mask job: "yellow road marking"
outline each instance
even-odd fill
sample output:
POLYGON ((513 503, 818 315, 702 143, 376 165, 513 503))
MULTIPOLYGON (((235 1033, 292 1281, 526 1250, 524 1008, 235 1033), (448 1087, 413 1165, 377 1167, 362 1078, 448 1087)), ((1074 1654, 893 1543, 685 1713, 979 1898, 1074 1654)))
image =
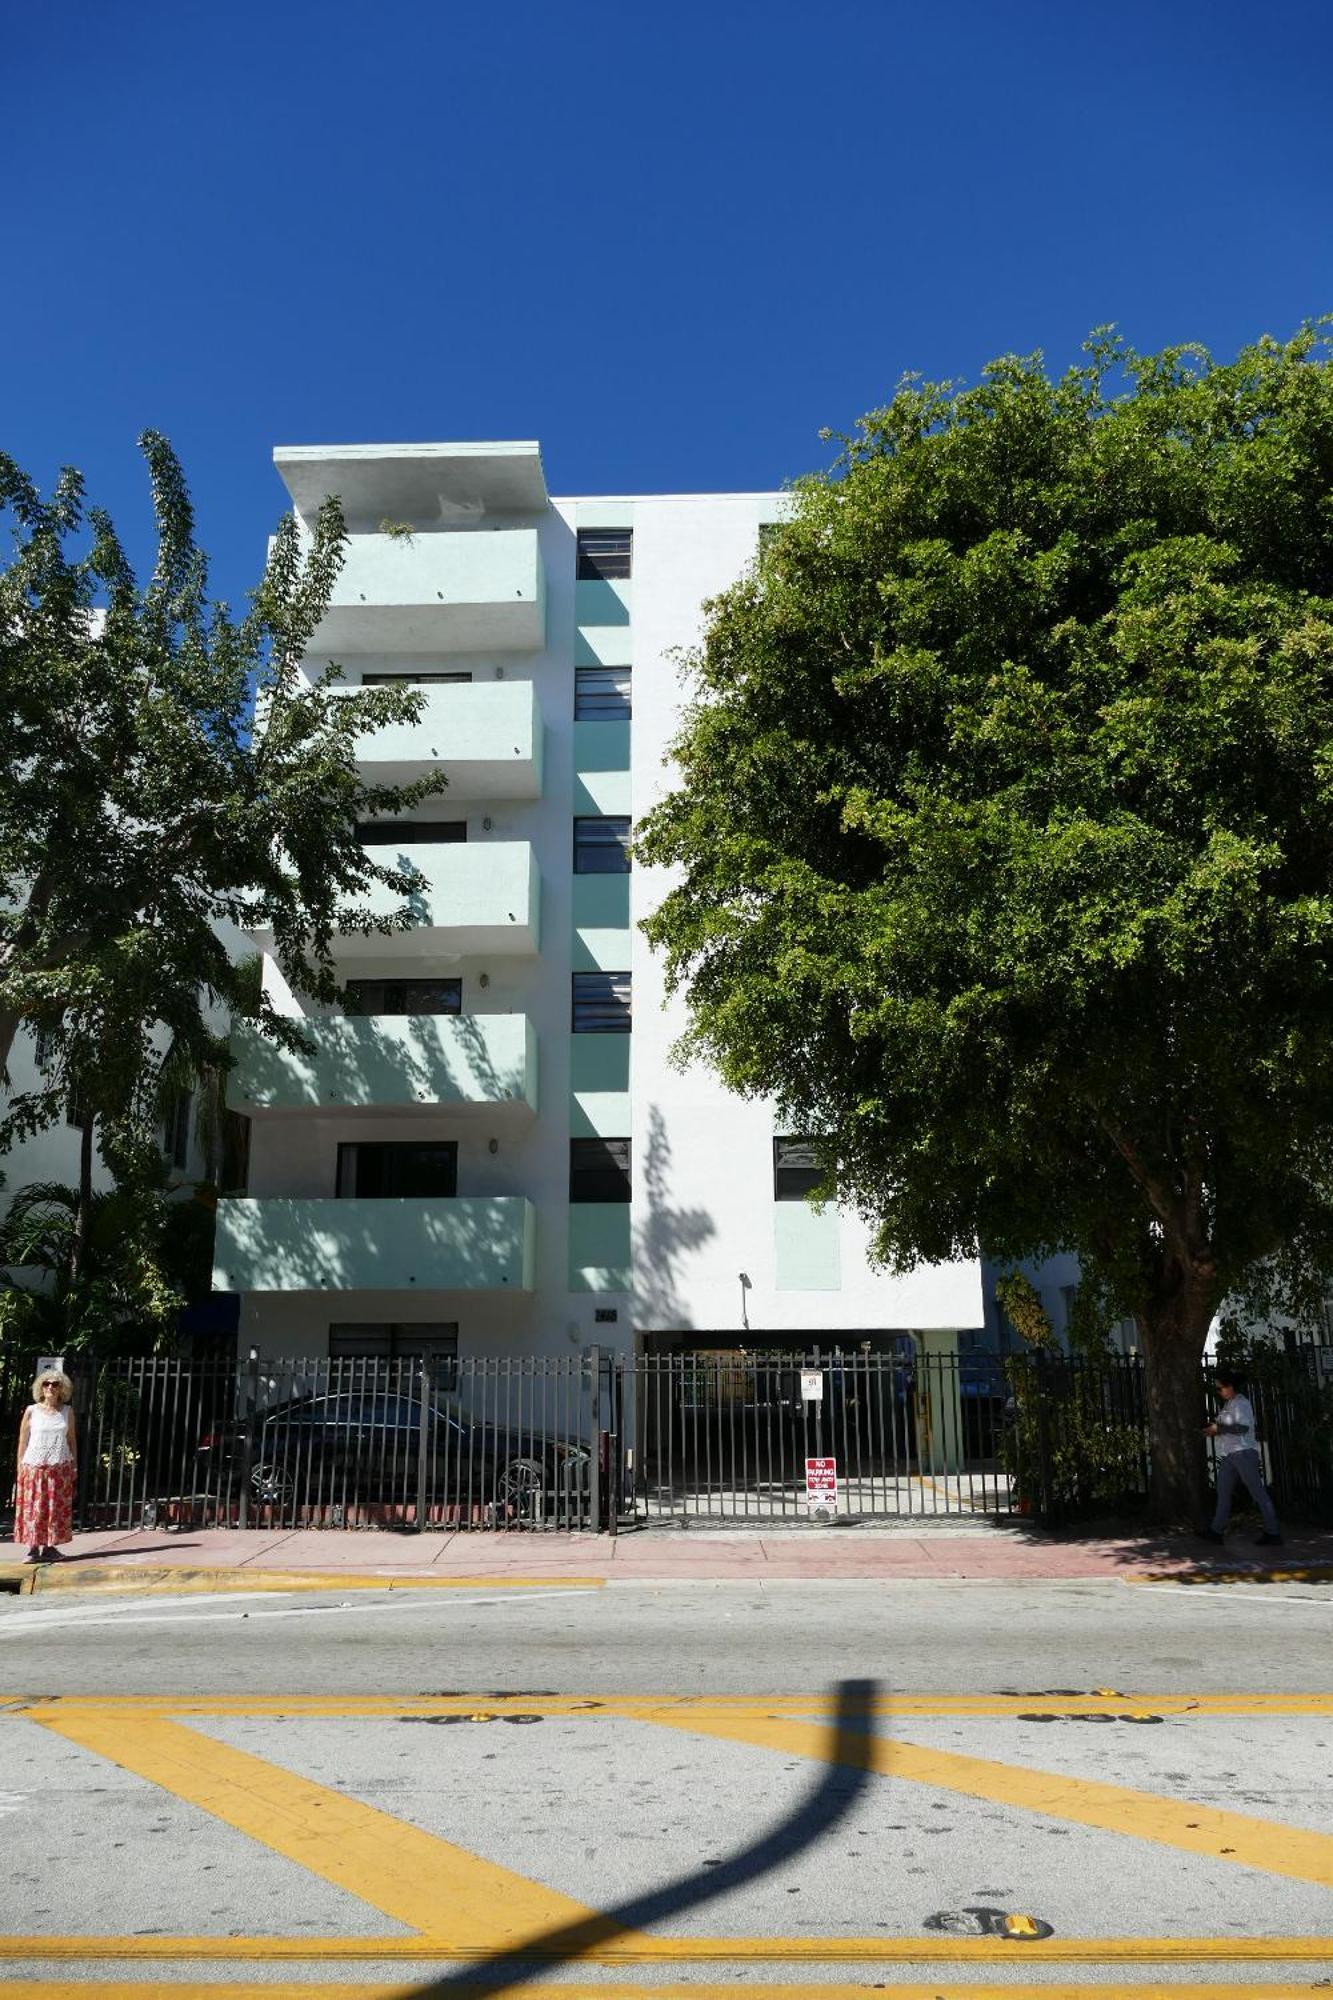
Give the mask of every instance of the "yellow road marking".
MULTIPOLYGON (((545 1983, 532 1991, 555 2000, 866 2000, 865 1982, 817 1984, 760 1981, 742 1984, 707 1981, 703 1983, 638 1985, 545 1983)), ((1161 1985, 1061 1983, 1055 1984, 893 1984, 892 2000, 1136 2000, 1162 2000, 1161 1985)), ((290 1982, 286 1980, 261 1986, 185 1981, 159 1987, 175 2000, 287 2000, 409 2000, 414 1989, 400 1985, 290 1982)), ((25 1980, 5 1984, 5 2000, 144 2000, 145 1988, 141 1982, 34 1982, 25 1980)), ((1310 1984, 1225 1985, 1210 1981, 1171 1985, 1170 1994, 1188 2000, 1309 2000, 1310 1984)))
MULTIPOLYGON (((850 1938, 646 1938, 642 1946, 604 1946, 581 1951, 525 1952, 531 1962, 573 1962, 613 1966, 726 1963, 1006 1964, 1175 1965, 1313 1963, 1325 1967, 1333 1957, 1333 1939, 1325 1937, 1043 1939, 1020 1944, 1010 1940, 913 1936, 850 1938)), ((84 1963, 102 1960, 219 1962, 443 1961, 493 1964, 497 1953, 484 1947, 460 1946, 432 1936, 383 1938, 124 1936, 56 1937, 0 1937, 0 1959, 84 1963)), ((598 1997, 607 1990, 599 1985, 580 1990, 598 1997)), ((1253 2000, 1264 1990, 1249 1986, 1244 1991, 1253 2000)), ((655 1985, 645 1991, 655 2000, 662 1990, 655 1985)))
MULTIPOLYGON (((974 1718, 1014 1719, 1026 1714, 1152 1713, 1173 1717, 1333 1717, 1333 1694, 1156 1694, 1126 1689, 1114 1695, 1063 1696, 1043 1693, 962 1695, 904 1694, 877 1696, 854 1707, 856 1715, 924 1719, 974 1718)), ((40 1697, 0 1693, 0 1718, 6 1711, 43 1721, 68 1711, 126 1715, 146 1712, 173 1717, 363 1719, 402 1715, 472 1713, 480 1705, 477 1694, 403 1696, 271 1695, 40 1697)), ((514 1694, 485 1698, 484 1706, 498 1714, 521 1712, 565 1719, 656 1721, 740 1717, 828 1720, 838 1707, 827 1693, 804 1696, 562 1696, 514 1694)))
POLYGON ((948 1485, 949 1475, 932 1476, 920 1474, 909 1477, 909 1483, 918 1483, 924 1488, 929 1488, 947 1502, 952 1501, 957 1503, 952 1509, 946 1505, 945 1510, 965 1514, 979 1515, 985 1512, 985 1508, 977 1505, 970 1501, 964 1502, 961 1496, 961 1475, 957 1476, 956 1486, 948 1485))
POLYGON ((1261 1584, 1306 1582, 1315 1583, 1333 1581, 1333 1564, 1311 1564, 1283 1568, 1260 1566, 1250 1569, 1235 1568, 1186 1571, 1176 1570, 1147 1571, 1123 1576, 1120 1581, 1128 1585, 1169 1582, 1188 1585, 1247 1583, 1261 1584))
MULTIPOLYGON (((1142 1791, 934 1749, 923 1749, 893 1738, 870 1735, 844 1742, 835 1760, 846 1765, 1081 1824, 1333 1889, 1333 1837, 1142 1791)), ((660 1725, 825 1762, 829 1761, 828 1729, 791 1721, 660 1714, 660 1725)))
POLYGON ((619 1931, 584 1905, 350 1797, 305 1780, 258 1757, 200 1735, 179 1723, 148 1713, 129 1731, 118 1718, 71 1708, 42 1716, 44 1727, 194 1805, 414 1930, 433 1922, 494 1949, 507 1949, 526 1938, 576 1924, 613 1936, 619 1931))
MULTIPOLYGON (((577 1903, 351 1799, 182 1727, 172 1716, 232 1713, 365 1715, 477 1712, 475 1694, 404 1702, 386 1698, 257 1700, 122 1698, 14 1703, 13 1711, 169 1790, 409 1926, 445 1895, 451 1933, 387 1938, 32 1937, 0 1939, 0 1958, 70 1962, 102 1960, 448 1960, 483 1963, 519 1945, 534 1959, 611 1965, 726 1962, 1007 1963, 1019 1956, 1079 1964, 1329 1962, 1333 1943, 1329 1938, 1028 1940, 897 1937, 704 1938, 639 1936, 577 1903)), ((1333 1839, 1115 1787, 907 1745, 869 1734, 852 1746, 854 1762, 882 1775, 899 1776, 1214 1856, 1224 1846, 1237 1863, 1326 1885, 1333 1879, 1333 1839), (1277 1840, 1284 1859, 1269 1858, 1277 1840)), ((527 1712, 598 1719, 623 1716, 827 1762, 832 1745, 828 1728, 799 1718, 834 1709, 829 1698, 487 1698, 486 1713, 527 1712)), ((1039 1702, 1042 1712, 1106 1712, 1110 1696, 909 1698, 920 1714, 966 1713, 960 1702, 981 1701, 987 1713, 1009 1716, 1039 1702)), ((1267 1701, 1300 1701, 1304 1712, 1328 1713, 1330 1697, 1208 1697, 1209 1712, 1252 1712, 1267 1701)), ((904 1714, 909 1702, 892 1696, 864 1704, 867 1714, 904 1714)), ((1186 1703, 1203 1708, 1204 1698, 1116 1696, 1116 1702, 1186 1703)))

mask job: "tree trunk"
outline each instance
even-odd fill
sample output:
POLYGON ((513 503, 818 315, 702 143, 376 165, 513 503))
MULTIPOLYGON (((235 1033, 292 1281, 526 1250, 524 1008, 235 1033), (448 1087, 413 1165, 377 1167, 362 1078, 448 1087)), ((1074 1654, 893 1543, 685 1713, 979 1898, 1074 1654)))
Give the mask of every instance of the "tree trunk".
POLYGON ((72 1235, 69 1275, 70 1291, 75 1292, 85 1272, 88 1232, 92 1195, 94 1120, 92 1114, 85 1114, 80 1129, 80 1152, 78 1198, 72 1235))
POLYGON ((1206 1517, 1207 1463, 1203 1432, 1206 1418, 1202 1371, 1203 1350, 1216 1303, 1209 1294, 1194 1293, 1159 1315, 1141 1315, 1138 1322, 1144 1349, 1146 1398, 1150 1462, 1150 1501, 1154 1519, 1165 1524, 1198 1523, 1206 1517))

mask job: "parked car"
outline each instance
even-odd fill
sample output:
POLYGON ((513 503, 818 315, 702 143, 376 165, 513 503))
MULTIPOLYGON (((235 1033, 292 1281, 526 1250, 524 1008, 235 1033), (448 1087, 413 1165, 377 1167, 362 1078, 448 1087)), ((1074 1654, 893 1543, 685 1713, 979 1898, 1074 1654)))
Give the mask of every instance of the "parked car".
POLYGON ((427 1503, 488 1508, 499 1522, 532 1522, 582 1507, 589 1485, 590 1453, 584 1444, 550 1436, 537 1427, 520 1429, 473 1421, 457 1409, 423 1404, 420 1398, 369 1387, 293 1398, 202 1436, 196 1450, 203 1491, 221 1496, 247 1476, 251 1500, 286 1518, 303 1508, 325 1508, 359 1502, 408 1505, 417 1501, 422 1444, 426 1452, 427 1503))

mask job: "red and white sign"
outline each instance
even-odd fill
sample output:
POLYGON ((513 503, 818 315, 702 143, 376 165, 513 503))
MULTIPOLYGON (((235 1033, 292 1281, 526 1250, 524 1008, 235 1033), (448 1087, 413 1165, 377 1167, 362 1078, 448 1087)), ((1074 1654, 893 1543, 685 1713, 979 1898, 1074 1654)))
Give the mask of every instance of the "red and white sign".
POLYGON ((805 1463, 807 1507, 812 1511, 826 1510, 833 1514, 837 1512, 838 1496, 836 1459, 831 1457, 818 1458, 807 1458, 805 1463))

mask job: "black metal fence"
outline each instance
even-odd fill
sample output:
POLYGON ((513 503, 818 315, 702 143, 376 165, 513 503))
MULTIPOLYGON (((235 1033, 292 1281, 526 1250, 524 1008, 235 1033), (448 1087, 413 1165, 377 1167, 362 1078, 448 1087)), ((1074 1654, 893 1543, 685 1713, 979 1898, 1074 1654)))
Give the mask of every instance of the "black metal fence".
MULTIPOLYGON (((1147 1508, 1151 1470, 1144 1365, 1138 1356, 1089 1356, 1039 1352, 1011 1358, 1004 1364, 1008 1383, 1003 1446, 1013 1508, 1054 1527, 1099 1518, 1132 1519, 1147 1508)), ((1307 1348, 1288 1354, 1273 1350, 1252 1354, 1245 1369, 1267 1481, 1280 1514, 1300 1522, 1333 1526, 1333 1381, 1324 1371, 1321 1350, 1307 1348)), ((1217 1409, 1210 1368, 1202 1369, 1199 1388, 1200 1425, 1217 1409)))
MULTIPOLYGON (((69 1359, 81 1439, 76 1514, 83 1529, 188 1526, 242 1528, 586 1528, 592 1524, 591 1372, 583 1358, 281 1359, 239 1364, 154 1356, 97 1362, 69 1359)), ((19 1369, 7 1391, 15 1427, 32 1373, 19 1369)))
MULTIPOLYGON (((229 1361, 164 1357, 70 1361, 81 1440, 77 1519, 82 1527, 593 1529, 676 1521, 795 1521, 1027 1515, 1052 1526, 1143 1511, 1150 1471, 1142 1363, 1135 1357, 976 1356, 910 1351, 902 1343, 887 1353, 813 1348, 807 1355, 728 1349, 621 1357, 593 1349, 574 1356, 229 1361)), ((1333 1392, 1310 1355, 1270 1356, 1252 1366, 1249 1385, 1278 1509, 1296 1521, 1333 1522, 1333 1392)), ((0 1419, 14 1436, 36 1364, 0 1356, 0 1419)), ((1208 1406, 1206 1377, 1200 1384, 1200 1422, 1208 1406)))

